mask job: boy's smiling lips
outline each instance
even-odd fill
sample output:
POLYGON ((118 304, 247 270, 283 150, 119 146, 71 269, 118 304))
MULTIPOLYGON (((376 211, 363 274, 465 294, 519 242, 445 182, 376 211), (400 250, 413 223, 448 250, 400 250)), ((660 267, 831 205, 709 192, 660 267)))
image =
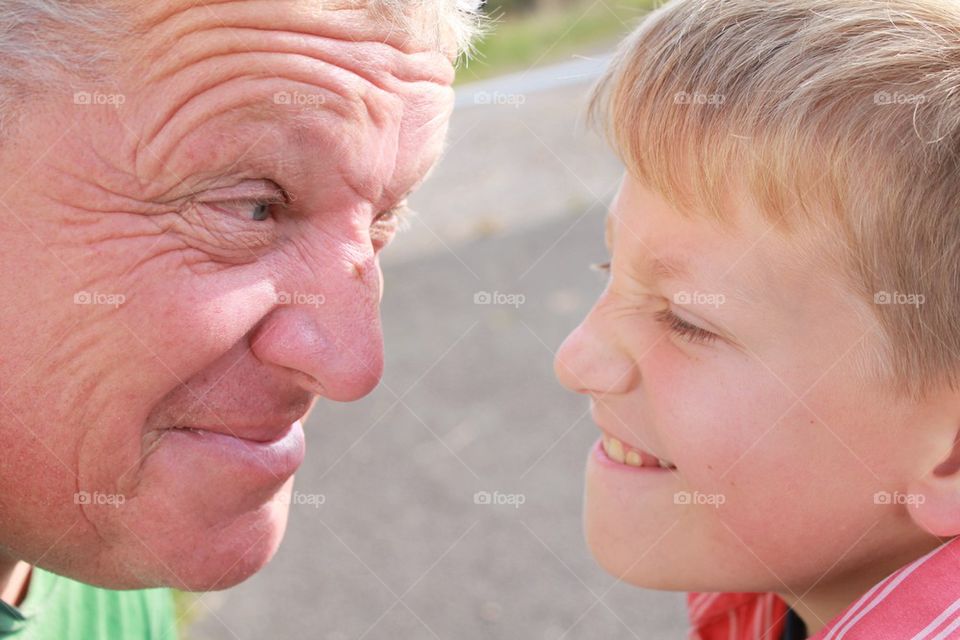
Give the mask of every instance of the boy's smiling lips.
POLYGON ((636 468, 651 469, 676 470, 676 466, 672 462, 625 441, 598 423, 602 435, 597 447, 610 461, 623 465, 636 468))

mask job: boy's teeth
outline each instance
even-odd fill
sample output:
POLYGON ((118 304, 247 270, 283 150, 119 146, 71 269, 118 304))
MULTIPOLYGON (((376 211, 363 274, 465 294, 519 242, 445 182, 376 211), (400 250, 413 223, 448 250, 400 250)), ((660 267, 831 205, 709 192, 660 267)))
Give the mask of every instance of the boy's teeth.
POLYGON ((625 462, 624 452, 622 443, 618 440, 614 438, 610 438, 604 440, 604 446, 606 454, 613 460, 621 464, 625 462))
MULTIPOLYGON (((625 445, 617 439, 612 437, 604 436, 602 441, 602 445, 605 453, 610 459, 620 464, 625 464, 632 467, 643 467, 643 456, 637 451, 625 445)), ((656 458, 656 465, 665 469, 676 469, 671 463, 660 458, 656 458)))

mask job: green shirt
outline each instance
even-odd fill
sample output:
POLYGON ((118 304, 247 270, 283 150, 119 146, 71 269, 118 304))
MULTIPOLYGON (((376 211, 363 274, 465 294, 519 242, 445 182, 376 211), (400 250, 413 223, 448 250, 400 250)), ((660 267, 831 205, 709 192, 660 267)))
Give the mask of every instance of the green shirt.
POLYGON ((167 589, 116 591, 98 588, 65 578, 33 567, 27 595, 19 607, 14 607, 0 600, 0 638, 15 638, 19 640, 56 640, 75 638, 106 640, 177 640, 177 635, 172 593, 167 589))

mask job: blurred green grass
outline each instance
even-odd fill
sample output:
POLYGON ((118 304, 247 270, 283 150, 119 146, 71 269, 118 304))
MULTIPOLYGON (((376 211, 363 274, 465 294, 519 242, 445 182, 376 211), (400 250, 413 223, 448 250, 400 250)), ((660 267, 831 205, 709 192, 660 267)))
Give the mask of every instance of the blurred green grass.
POLYGON ((457 82, 461 84, 564 59, 575 53, 587 54, 611 47, 632 28, 644 14, 652 8, 655 0, 598 0, 592 3, 582 3, 566 9, 531 13, 494 15, 487 35, 477 44, 475 57, 463 63, 458 73, 457 82))

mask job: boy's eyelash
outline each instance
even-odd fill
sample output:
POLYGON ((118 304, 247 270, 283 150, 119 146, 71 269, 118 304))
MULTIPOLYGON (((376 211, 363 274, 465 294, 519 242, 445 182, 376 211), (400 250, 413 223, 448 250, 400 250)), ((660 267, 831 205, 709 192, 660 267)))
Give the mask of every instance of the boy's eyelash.
MULTIPOLYGON (((658 311, 654 315, 654 319, 658 322, 667 326, 669 330, 684 339, 690 342, 704 344, 708 344, 720 337, 711 332, 691 324, 678 317, 669 309, 663 309, 658 311)), ((597 271, 609 272, 611 269, 611 262, 597 263, 591 265, 591 269, 597 271)))
POLYGON ((676 316, 670 309, 663 309, 654 314, 655 320, 666 325, 671 331, 679 336, 683 339, 693 343, 706 344, 710 343, 718 338, 716 334, 693 325, 676 316))

